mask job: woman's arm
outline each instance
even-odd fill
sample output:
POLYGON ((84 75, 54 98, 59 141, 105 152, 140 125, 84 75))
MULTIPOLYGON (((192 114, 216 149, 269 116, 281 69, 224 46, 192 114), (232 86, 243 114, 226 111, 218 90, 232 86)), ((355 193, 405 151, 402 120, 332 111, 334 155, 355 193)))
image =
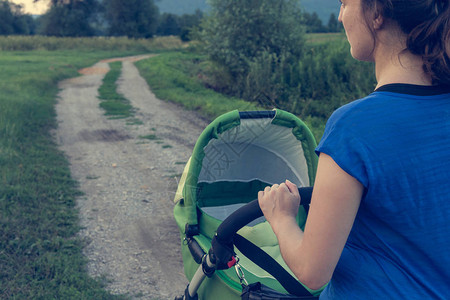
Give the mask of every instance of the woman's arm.
POLYGON ((317 173, 308 216, 304 233, 299 227, 295 219, 300 201, 297 187, 289 181, 266 189, 258 194, 259 203, 266 218, 271 225, 278 239, 282 256, 290 268, 299 280, 311 289, 319 289, 330 280, 352 227, 363 193, 363 185, 339 167, 330 156, 320 153, 317 173))

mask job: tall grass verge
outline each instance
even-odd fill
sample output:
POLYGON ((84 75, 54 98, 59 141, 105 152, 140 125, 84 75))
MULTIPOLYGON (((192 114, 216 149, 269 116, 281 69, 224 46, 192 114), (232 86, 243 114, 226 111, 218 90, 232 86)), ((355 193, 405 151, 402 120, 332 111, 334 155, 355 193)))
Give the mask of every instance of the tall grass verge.
POLYGON ((91 50, 96 51, 102 50, 105 51, 136 51, 141 53, 148 52, 156 52, 180 49, 184 45, 178 37, 169 36, 167 37, 158 37, 151 39, 132 39, 125 37, 97 37, 75 38, 65 37, 67 38, 56 37, 34 36, 0 36, 0 51, 18 51, 47 50, 51 51, 58 50, 72 50, 79 49, 83 51, 91 50))
POLYGON ((149 59, 140 61, 136 63, 141 75, 146 79, 155 95, 160 99, 165 100, 169 100, 182 105, 188 109, 198 111, 207 118, 212 119, 226 112, 237 109, 240 110, 258 110, 265 109, 255 104, 234 97, 230 97, 216 92, 210 89, 205 88, 198 76, 206 58, 202 55, 180 51, 182 52, 162 53, 149 59))
POLYGON ((88 277, 85 257, 82 254, 83 241, 77 238, 78 226, 78 215, 75 206, 75 197, 80 194, 70 174, 67 160, 58 149, 50 132, 56 127, 54 105, 57 92, 57 82, 64 78, 75 77, 79 68, 88 66, 102 58, 117 56, 120 52, 64 51, 34 51, 30 52, 1 52, 0 61, 0 129, 0 299, 116 299, 125 297, 114 296, 105 291, 103 282, 88 277))

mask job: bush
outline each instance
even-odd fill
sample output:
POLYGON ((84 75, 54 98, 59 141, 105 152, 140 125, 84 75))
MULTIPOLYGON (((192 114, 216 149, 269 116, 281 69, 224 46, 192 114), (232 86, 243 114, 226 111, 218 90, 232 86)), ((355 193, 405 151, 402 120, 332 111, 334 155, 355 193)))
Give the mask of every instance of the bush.
POLYGON ((327 43, 311 47, 305 54, 303 59, 293 66, 294 72, 291 73, 296 77, 291 79, 289 85, 295 94, 290 93, 290 99, 283 99, 285 104, 292 105, 292 111, 302 117, 311 116, 327 119, 334 110, 344 104, 361 97, 371 92, 375 85, 375 78, 372 64, 368 63, 359 62, 351 57, 348 43, 344 40, 327 43))
POLYGON ((290 0, 243 0, 239 1, 227 0, 211 0, 211 15, 202 21, 200 38, 204 44, 205 50, 212 61, 226 69, 233 79, 233 86, 229 87, 231 92, 240 96, 246 85, 245 81, 249 73, 250 66, 255 61, 267 60, 269 56, 275 59, 282 57, 292 57, 296 59, 301 58, 304 41, 304 33, 303 28, 299 21, 301 17, 300 9, 296 1, 290 0))

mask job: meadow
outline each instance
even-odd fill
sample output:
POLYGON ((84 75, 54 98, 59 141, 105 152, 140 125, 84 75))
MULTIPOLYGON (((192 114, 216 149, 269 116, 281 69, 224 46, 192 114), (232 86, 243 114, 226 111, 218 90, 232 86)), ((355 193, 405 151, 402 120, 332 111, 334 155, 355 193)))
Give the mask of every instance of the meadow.
POLYGON ((51 51, 58 50, 79 50, 84 52, 91 51, 112 51, 116 53, 122 52, 141 53, 165 51, 179 49, 184 45, 178 38, 170 37, 160 37, 153 39, 131 39, 124 37, 100 37, 78 38, 64 37, 66 38, 56 37, 47 37, 34 35, 36 36, 0 36, 0 51, 20 51, 43 50, 51 51))

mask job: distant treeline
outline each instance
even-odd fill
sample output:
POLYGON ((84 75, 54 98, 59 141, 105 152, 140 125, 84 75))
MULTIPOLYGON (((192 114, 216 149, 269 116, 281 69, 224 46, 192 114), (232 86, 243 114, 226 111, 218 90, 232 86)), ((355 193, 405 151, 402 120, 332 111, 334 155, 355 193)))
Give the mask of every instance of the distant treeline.
MULTIPOLYGON (((0 35, 39 35, 65 37, 112 36, 126 36, 132 38, 150 38, 156 35, 160 36, 177 35, 184 41, 190 40, 192 30, 199 27, 205 14, 199 10, 192 14, 179 15, 170 13, 164 13, 160 14, 153 0, 52 0, 50 9, 43 16, 32 16, 23 13, 21 6, 5 0, 0 0, 0 35)), ((331 14, 328 23, 324 25, 316 13, 303 12, 300 21, 307 33, 340 32, 342 28, 335 15, 331 14)))
POLYGON ((338 21, 337 17, 334 13, 330 14, 329 20, 326 25, 324 25, 316 12, 311 13, 303 12, 302 15, 302 21, 301 23, 305 25, 306 31, 308 33, 322 33, 339 32, 343 31, 343 25, 338 21))
POLYGON ((187 41, 191 29, 200 24, 203 14, 200 10, 193 14, 177 15, 165 13, 161 15, 153 0, 50 0, 50 9, 44 15, 34 16, 24 14, 21 6, 5 0, 0 0, 0 35, 39 35, 61 37, 124 36, 131 38, 151 38, 156 35, 161 36, 176 35, 187 41))
POLYGON ((21 12, 21 7, 17 5, 1 0, 0 3, 0 35, 27 35, 35 33, 35 21, 31 15, 26 15, 21 12))

